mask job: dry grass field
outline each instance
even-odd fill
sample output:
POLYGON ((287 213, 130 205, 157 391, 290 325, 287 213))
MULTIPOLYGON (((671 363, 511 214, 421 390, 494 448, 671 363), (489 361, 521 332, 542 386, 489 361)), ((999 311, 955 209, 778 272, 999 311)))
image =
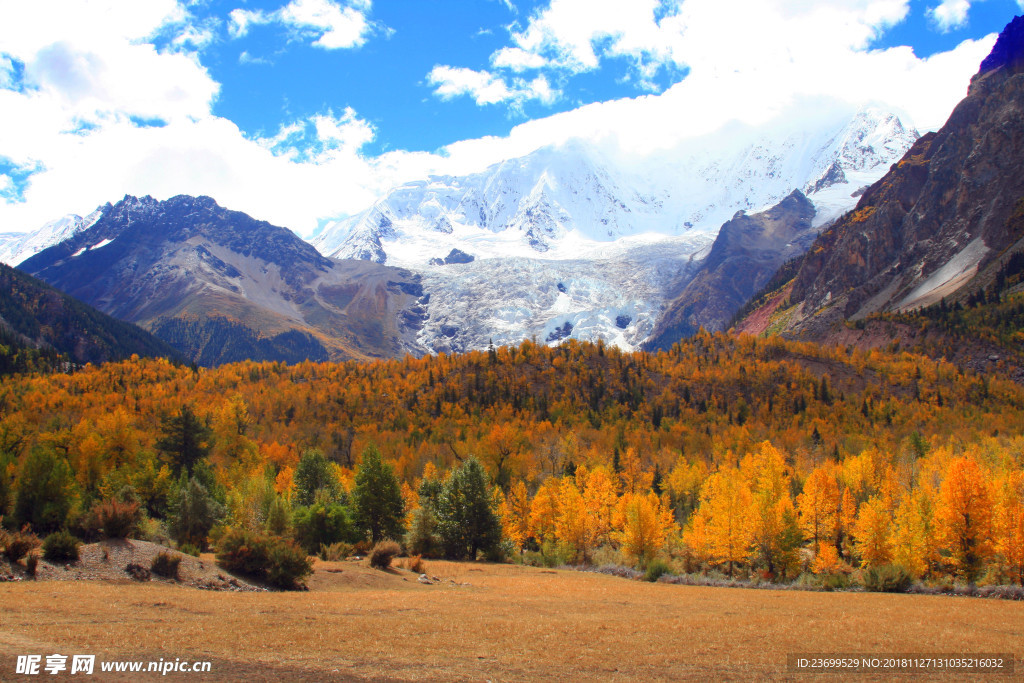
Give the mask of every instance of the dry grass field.
MULTIPOLYGON (((595 574, 511 566, 427 562, 427 572, 441 581, 423 586, 410 571, 379 572, 356 562, 318 563, 307 593, 243 593, 206 591, 158 582, 28 581, 0 585, 0 680, 13 680, 17 654, 88 653, 107 659, 213 661, 211 675, 139 675, 106 679, 98 672, 90 680, 540 680, 699 680, 810 679, 787 671, 787 652, 884 653, 956 653, 1013 652, 1017 657, 1017 672, 1024 671, 1024 603, 938 596, 751 590, 651 584, 595 574)), ((859 675, 859 681, 889 678, 859 675)))

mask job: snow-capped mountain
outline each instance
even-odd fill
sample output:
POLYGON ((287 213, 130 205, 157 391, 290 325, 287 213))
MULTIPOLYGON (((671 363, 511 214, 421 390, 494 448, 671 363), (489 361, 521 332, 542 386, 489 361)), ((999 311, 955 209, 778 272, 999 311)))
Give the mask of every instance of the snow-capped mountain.
POLYGON ((325 255, 420 268, 455 248, 479 258, 516 256, 558 260, 583 256, 608 257, 610 245, 639 235, 682 236, 701 246, 713 240, 720 226, 738 211, 760 210, 778 203, 795 189, 802 189, 815 204, 819 226, 855 205, 854 191, 877 180, 919 137, 894 114, 874 107, 854 112, 829 110, 825 114, 783 117, 771 126, 756 128, 736 125, 640 159, 626 160, 581 140, 538 150, 526 156, 496 164, 482 172, 461 177, 437 176, 400 186, 361 213, 328 225, 312 242, 325 255))
MULTIPOLYGON (((878 109, 804 108, 779 116, 773 124, 755 127, 731 123, 713 135, 690 139, 667 150, 637 157, 580 139, 545 148, 467 176, 437 176, 398 187, 363 212, 328 225, 312 242, 321 255, 370 262, 388 289, 408 276, 416 292, 398 291, 414 298, 379 311, 388 329, 405 330, 373 353, 462 351, 531 338, 554 344, 567 337, 610 342, 628 350, 646 342, 672 303, 698 273, 722 226, 742 212, 765 211, 800 189, 814 205, 812 230, 853 206, 860 189, 878 179, 918 138, 895 114, 878 109), (376 264, 404 268, 401 278, 376 264), (388 318, 392 314, 415 318, 414 324, 388 318)), ((178 315, 182 300, 227 316, 256 305, 263 326, 268 307, 289 320, 280 330, 297 325, 331 349, 357 343, 348 325, 322 325, 295 311, 297 301, 310 300, 308 282, 294 291, 232 254, 271 249, 271 245, 247 242, 225 251, 217 240, 240 238, 237 230, 225 228, 198 247, 194 212, 215 214, 230 227, 237 221, 207 199, 176 198, 165 203, 127 198, 117 205, 104 207, 109 216, 66 217, 21 240, 10 258, 16 263, 52 244, 61 244, 46 266, 37 257, 26 262, 40 269, 54 268, 50 280, 94 296, 104 291, 99 307, 131 320, 154 322, 159 316, 178 315), (136 273, 141 264, 131 240, 159 241, 158 259, 136 273), (81 282, 86 262, 102 270, 105 286, 81 282), (217 291, 216 304, 179 293, 217 291), (140 220, 153 229, 123 234, 140 220), (176 289, 157 284, 170 276, 176 289), (238 283, 235 270, 252 276, 238 283), (331 336, 344 329, 345 340, 331 336)), ((330 291, 358 265, 325 260, 313 271, 346 272, 327 283, 330 291)), ((802 252, 804 240, 774 246, 779 253, 802 252)), ((290 266, 279 271, 285 280, 307 270, 290 266)), ((161 330, 194 339, 195 330, 161 330)), ((320 255, 308 248, 303 262, 320 255)))
POLYGON ((99 207, 84 218, 78 215, 70 214, 49 222, 37 230, 29 233, 8 233, 0 234, 0 262, 15 266, 45 249, 64 241, 93 225, 101 217, 102 211, 99 207))
MULTIPOLYGON (((433 351, 458 351, 533 337, 553 343, 567 336, 612 342, 625 349, 637 348, 650 335, 666 307, 691 281, 723 225, 741 212, 765 211, 800 189, 814 205, 814 229, 834 219, 855 205, 859 191, 882 176, 919 137, 894 114, 878 108, 825 107, 820 111, 791 112, 766 127, 729 125, 718 132, 636 159, 580 140, 542 149, 464 177, 434 176, 398 187, 363 212, 328 225, 312 242, 324 254, 335 258, 368 260, 418 271, 431 302, 418 342, 433 351), (443 258, 454 250, 465 253, 468 263, 446 263, 443 258)), ((789 245, 799 254, 807 243, 789 245)))

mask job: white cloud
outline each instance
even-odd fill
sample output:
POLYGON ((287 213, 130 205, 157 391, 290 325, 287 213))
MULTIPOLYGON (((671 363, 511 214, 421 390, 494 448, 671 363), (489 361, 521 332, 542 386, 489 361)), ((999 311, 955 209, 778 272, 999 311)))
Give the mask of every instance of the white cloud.
POLYGON ((548 60, 542 56, 534 52, 529 52, 517 47, 505 47, 494 53, 491 57, 491 64, 496 68, 507 68, 518 73, 529 69, 538 69, 548 65, 548 60))
POLYGON ((248 33, 250 24, 257 24, 268 23, 271 21, 264 12, 258 10, 252 11, 248 10, 236 9, 229 13, 228 31, 230 36, 235 39, 245 37, 248 33))
POLYGON ((945 32, 964 27, 967 23, 968 13, 972 3, 968 0, 943 0, 940 4, 927 10, 927 14, 941 32, 945 32))
MULTIPOLYGON (((7 230, 30 230, 65 212, 87 212, 126 193, 154 195, 162 199, 180 193, 209 194, 226 205, 299 230, 311 230, 320 216, 355 210, 381 190, 368 161, 359 156, 359 150, 373 135, 373 129, 348 109, 336 116, 329 111, 302 123, 308 135, 291 150, 273 150, 245 136, 234 124, 211 113, 219 87, 193 53, 172 48, 161 53, 148 41, 156 36, 178 36, 190 17, 180 4, 168 1, 107 0, 87 3, 17 3, 0 24, 0 54, 4 54, 4 74, 12 73, 14 61, 24 67, 24 88, 0 90, 0 155, 19 168, 34 170, 23 193, 8 179, 5 198, 0 199, 0 224, 7 230)), ((196 47, 202 41, 196 33, 186 43, 196 47)))
POLYGON ((236 9, 229 13, 229 33, 234 39, 247 35, 250 25, 256 24, 279 23, 306 38, 315 38, 313 45, 326 49, 339 49, 359 47, 365 43, 373 27, 367 17, 371 4, 368 0, 350 0, 346 5, 331 0, 294 0, 274 12, 268 12, 236 9))
POLYGON ((305 120, 282 125, 277 134, 269 138, 258 138, 256 142, 276 155, 298 162, 309 162, 322 165, 344 158, 356 158, 361 148, 375 138, 375 131, 369 123, 359 118, 354 110, 348 107, 339 117, 330 112, 313 116, 305 120))
MULTIPOLYGON (((551 43, 523 39, 518 48, 537 47, 533 54, 570 55, 573 64, 586 64, 592 54, 597 61, 615 51, 664 58, 666 62, 690 69, 687 77, 661 94, 596 103, 516 126, 507 137, 462 141, 447 147, 445 172, 468 172, 502 159, 525 154, 543 145, 557 144, 574 137, 604 141, 637 154, 668 148, 686 139, 714 132, 730 122, 758 126, 803 102, 831 102, 857 106, 875 104, 891 108, 922 130, 936 130, 965 93, 968 82, 993 44, 995 36, 965 41, 953 50, 920 60, 910 48, 868 49, 875 37, 907 15, 906 0, 837 0, 827 3, 786 0, 735 1, 689 0, 655 23, 651 2, 635 3, 585 3, 593 15, 605 10, 604 19, 587 19, 587 11, 557 15, 546 11, 535 15, 521 35, 542 35, 551 43), (611 35, 611 30, 597 27, 628 26, 632 15, 637 31, 622 31, 609 40, 589 40, 592 35, 611 35), (537 21, 545 28, 541 34, 532 28, 537 21)), ((550 6, 563 11, 570 5, 554 0, 550 6)))
POLYGON ((171 44, 178 49, 185 50, 202 51, 217 40, 217 31, 221 23, 212 18, 198 24, 192 23, 186 24, 176 36, 172 39, 171 44))
POLYGON ((450 99, 464 95, 472 97, 478 105, 494 104, 508 102, 520 105, 527 101, 536 100, 549 105, 559 96, 559 92, 551 87, 546 77, 541 75, 529 81, 518 77, 507 83, 504 78, 487 71, 478 71, 467 68, 436 65, 427 76, 428 82, 435 87, 434 93, 443 99, 450 99))
MULTIPOLYGON (((654 10, 651 0, 566 4, 576 0, 555 0, 549 9, 580 7, 577 27, 570 26, 571 15, 538 12, 515 35, 532 36, 496 52, 489 71, 437 65, 427 79, 441 97, 471 97, 479 103, 549 102, 560 96, 555 78, 567 72, 550 63, 583 64, 622 55, 634 60, 638 75, 659 64, 689 68, 689 76, 662 93, 596 103, 515 126, 507 136, 458 141, 437 154, 397 151, 370 158, 363 151, 376 131, 351 108, 288 123, 266 138, 250 139, 233 123, 211 113, 220 88, 193 52, 155 49, 147 40, 193 24, 182 5, 172 0, 99 0, 88 2, 8 3, 0 31, 0 82, 24 66, 24 88, 0 90, 0 154, 19 168, 36 169, 19 199, 0 200, 0 226, 5 230, 30 230, 65 212, 83 212, 128 193, 167 197, 181 193, 212 195, 223 205, 310 235, 320 219, 358 212, 393 185, 437 173, 462 174, 578 136, 638 155, 663 150, 730 125, 757 125, 803 108, 876 103, 906 112, 921 129, 937 129, 966 90, 967 82, 991 47, 995 36, 962 43, 954 50, 920 60, 909 48, 869 49, 873 37, 905 16, 906 0, 689 0, 667 12, 654 10), (134 119, 162 119, 164 126, 139 127, 134 119)), ((265 15, 235 10, 227 29, 237 35, 265 15)), ((346 4, 354 12, 368 12, 368 2, 346 4)), ((308 28, 310 37, 321 40, 329 30, 308 28)))
POLYGON ((14 86, 14 67, 13 60, 5 55, 0 54, 0 88, 9 88, 14 86))

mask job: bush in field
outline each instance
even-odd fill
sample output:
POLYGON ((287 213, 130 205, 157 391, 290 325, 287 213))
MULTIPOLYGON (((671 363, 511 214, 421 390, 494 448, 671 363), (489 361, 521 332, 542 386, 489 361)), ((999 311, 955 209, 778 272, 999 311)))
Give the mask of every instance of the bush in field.
POLYGON ((406 568, 415 573, 420 574, 426 573, 426 566, 422 559, 418 554, 413 556, 409 557, 406 563, 406 568))
POLYGON ((177 548, 181 553, 195 557, 199 557, 201 552, 199 548, 192 544, 188 543, 184 543, 177 548))
POLYGON ((32 528, 44 533, 55 531, 64 526, 76 496, 76 482, 71 468, 66 459, 47 448, 34 448, 25 460, 20 470, 18 491, 14 506, 14 519, 21 524, 31 524, 32 528))
POLYGON ((322 560, 335 562, 346 559, 353 553, 353 545, 345 542, 338 542, 328 545, 321 545, 319 555, 322 560))
POLYGON ((112 499, 105 502, 99 503, 92 509, 98 528, 106 538, 122 539, 127 538, 137 531, 142 516, 137 502, 122 502, 112 499))
POLYGON ((301 507, 295 510, 292 522, 294 538, 308 553, 315 553, 323 545, 330 545, 340 542, 353 542, 359 539, 350 522, 348 514, 344 506, 336 504, 326 505, 318 502, 309 507, 301 507))
POLYGON ((39 556, 37 552, 31 552, 26 559, 26 571, 27 575, 34 578, 36 576, 39 559, 39 556))
POLYGON ((224 534, 218 543, 217 563, 225 570, 264 580, 277 587, 284 589, 300 589, 304 587, 304 580, 312 571, 312 561, 299 546, 293 542, 274 537, 256 534, 236 528, 224 534))
POLYGON ((398 543, 392 540, 385 540, 376 544, 370 552, 369 558, 371 567, 383 570, 390 567, 393 559, 401 553, 401 549, 398 543))
POLYGON ((651 582, 656 582, 664 575, 672 573, 670 565, 662 559, 656 558, 648 562, 644 575, 644 580, 651 582))
POLYGON ((8 532, 0 529, 0 544, 3 554, 9 561, 13 563, 18 561, 24 557, 32 550, 40 546, 39 538, 32 533, 28 525, 25 525, 21 531, 13 532, 8 532))
POLYGON ((202 549, 206 547, 208 536, 211 530, 224 515, 225 509, 209 492, 207 488, 196 477, 189 479, 183 479, 172 499, 169 523, 169 530, 176 541, 180 544, 190 544, 202 549))
POLYGON ((913 578, 903 567, 894 565, 883 565, 864 569, 860 577, 863 587, 867 590, 873 592, 906 592, 913 583, 913 578))
POLYGON ((271 538, 269 549, 269 563, 266 574, 266 579, 271 585, 286 590, 300 590, 305 588, 304 580, 312 571, 312 561, 300 547, 292 542, 271 538))
POLYGON ((42 546, 43 558, 50 562, 76 562, 79 558, 79 540, 67 530, 63 530, 49 535, 44 541, 42 546))
POLYGON ((164 551, 162 551, 153 558, 150 568, 153 574, 176 580, 178 577, 179 567, 182 557, 180 554, 174 554, 164 551))

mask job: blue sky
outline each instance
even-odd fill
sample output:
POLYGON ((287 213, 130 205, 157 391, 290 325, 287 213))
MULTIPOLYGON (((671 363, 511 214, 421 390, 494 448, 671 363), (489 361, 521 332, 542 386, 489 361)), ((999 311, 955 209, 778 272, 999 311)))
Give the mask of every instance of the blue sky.
POLYGON ((647 152, 711 131, 732 120, 762 126, 795 102, 884 103, 925 129, 940 126, 999 31, 1024 5, 1024 0, 459 0, 40 0, 0 0, 0 210, 0 232, 29 230, 66 212, 83 212, 127 193, 164 197, 181 192, 210 194, 224 204, 309 234, 325 219, 360 210, 392 185, 434 173, 462 173, 575 136, 612 141, 624 149, 647 152))
MULTIPOLYGON (((504 134, 522 121, 576 108, 581 105, 663 90, 686 76, 685 67, 662 67, 648 83, 641 83, 633 71, 629 57, 613 57, 603 61, 599 69, 577 73, 564 69, 551 77, 562 94, 552 103, 531 100, 513 105, 506 102, 479 105, 469 96, 443 99, 435 95, 427 77, 433 66, 446 64, 479 70, 489 69, 491 55, 509 44, 510 34, 520 31, 548 2, 483 0, 399 0, 375 3, 367 15, 376 26, 366 43, 355 49, 326 50, 295 38, 293 30, 279 24, 266 24, 251 30, 244 38, 215 43, 204 52, 203 62, 223 87, 213 112, 231 119, 250 135, 272 134, 283 120, 300 119, 319 113, 351 107, 374 126, 378 136, 363 150, 372 155, 391 150, 432 151, 462 139, 504 134), (238 61, 243 52, 251 61, 238 61)), ((964 40, 998 32, 1019 8, 1013 0, 990 0, 972 5, 964 24, 941 29, 927 11, 938 3, 914 0, 904 20, 884 31, 870 45, 877 50, 907 44, 919 58, 950 50, 964 40)), ((206 10, 211 16, 224 18, 235 8, 272 12, 283 5, 279 2, 214 2, 206 10)))

